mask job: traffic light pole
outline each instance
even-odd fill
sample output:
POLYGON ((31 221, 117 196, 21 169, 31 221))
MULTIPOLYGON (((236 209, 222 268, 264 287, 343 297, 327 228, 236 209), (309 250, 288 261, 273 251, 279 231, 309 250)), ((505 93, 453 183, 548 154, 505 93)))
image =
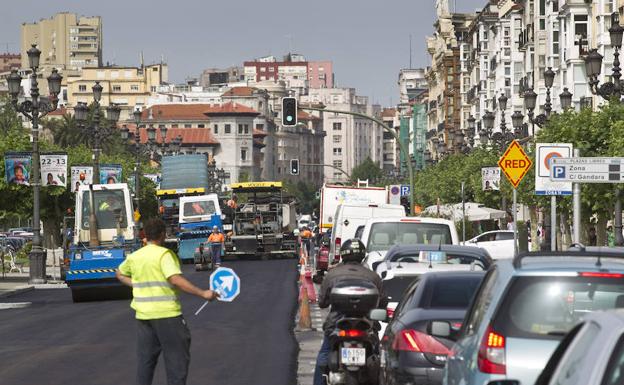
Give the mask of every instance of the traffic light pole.
POLYGON ((408 152, 396 131, 389 127, 380 120, 376 118, 361 113, 346 111, 334 110, 322 108, 308 107, 304 107, 299 105, 298 109, 324 112, 328 112, 355 116, 372 121, 382 127, 385 131, 390 133, 399 145, 399 149, 406 160, 406 166, 409 174, 410 194, 410 213, 414 215, 414 207, 415 203, 414 194, 414 174, 412 165, 409 159, 409 152, 408 152))
POLYGON ((310 166, 325 167, 329 167, 337 170, 344 174, 350 181, 352 179, 350 175, 347 172, 340 168, 336 166, 328 164, 300 164, 300 166, 310 166))

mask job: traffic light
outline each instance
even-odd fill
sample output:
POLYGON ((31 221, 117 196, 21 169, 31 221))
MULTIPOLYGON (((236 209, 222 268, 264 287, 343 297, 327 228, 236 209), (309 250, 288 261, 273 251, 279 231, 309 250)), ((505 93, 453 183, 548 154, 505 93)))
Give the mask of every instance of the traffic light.
POLYGON ((299 175, 299 160, 297 159, 291 159, 290 164, 290 173, 293 175, 299 175))
POLYGON ((296 98, 292 97, 283 97, 282 100, 282 126, 297 126, 297 102, 296 98))

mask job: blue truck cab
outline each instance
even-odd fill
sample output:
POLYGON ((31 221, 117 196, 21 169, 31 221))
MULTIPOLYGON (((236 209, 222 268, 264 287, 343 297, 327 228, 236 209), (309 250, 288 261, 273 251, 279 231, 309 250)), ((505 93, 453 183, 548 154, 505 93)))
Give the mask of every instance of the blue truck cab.
POLYGON ((65 257, 70 262, 65 275, 65 281, 71 290, 74 302, 114 298, 131 298, 131 288, 123 286, 115 277, 115 271, 128 255, 140 247, 140 241, 137 236, 129 190, 125 183, 118 184, 94 185, 81 185, 76 195, 76 214, 72 241, 65 257))
POLYGON ((196 251, 200 244, 206 241, 212 230, 213 226, 217 226, 221 232, 223 232, 222 213, 219 204, 219 198, 217 194, 207 194, 196 196, 184 196, 180 197, 178 218, 179 222, 179 230, 176 237, 179 239, 178 252, 179 258, 184 262, 189 262, 194 261, 196 251))

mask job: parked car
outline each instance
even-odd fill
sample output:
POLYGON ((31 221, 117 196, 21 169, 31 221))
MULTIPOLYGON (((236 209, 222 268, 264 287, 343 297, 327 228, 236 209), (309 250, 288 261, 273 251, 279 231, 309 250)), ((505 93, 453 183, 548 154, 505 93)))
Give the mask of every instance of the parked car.
POLYGON ((505 258, 513 258, 514 254, 514 232, 509 230, 497 230, 495 231, 489 231, 481 234, 465 242, 466 245, 472 245, 486 249, 494 259, 505 258))
MULTIPOLYGON (((610 309, 621 306, 624 289, 624 250, 611 248, 578 246, 564 252, 539 252, 522 254, 512 259, 497 260, 487 273, 471 306, 448 360, 443 383, 447 385, 482 385, 494 380, 515 379, 525 384, 533 384, 562 338, 583 316, 592 311, 610 309)), ((449 337, 449 327, 444 334, 435 334, 440 337, 449 337)))
POLYGON ((337 207, 334 217, 332 232, 332 239, 330 247, 330 264, 338 253, 342 242, 354 238, 358 227, 365 224, 370 218, 387 217, 392 217, 397 218, 406 216, 404 206, 391 204, 342 204, 337 207))
POLYGON ((451 325, 452 330, 456 331, 460 329, 466 310, 484 275, 485 271, 471 271, 467 272, 431 272, 423 274, 419 279, 411 283, 405 292, 381 340, 380 352, 381 356, 380 384, 413 384, 434 385, 441 384, 444 367, 453 341, 447 338, 437 338, 431 335, 432 325, 436 322, 443 321, 451 325))
POLYGON ((366 256, 362 264, 372 269, 372 265, 376 262, 383 260, 387 251, 395 245, 432 244, 436 245, 459 244, 459 238, 454 223, 448 220, 437 218, 415 217, 383 218, 375 217, 367 221, 362 231, 360 239, 366 247, 366 256))
MULTIPOLYGON (((412 282, 417 281, 424 273, 433 272, 486 270, 491 266, 492 260, 485 250, 476 247, 452 245, 423 245, 412 245, 396 246, 387 253, 385 262, 376 262, 375 266, 380 265, 376 271, 382 278, 385 292, 388 297, 387 313, 388 319, 392 318, 394 311, 402 297, 403 293, 412 282)), ((381 322, 382 329, 380 334, 382 336, 386 323, 381 322)))
MULTIPOLYGON (((603 385, 618 385, 624 383, 624 313, 621 309, 616 311, 594 312, 584 317, 565 337, 558 346, 534 384, 536 385, 564 384, 603 385)), ((496 382, 501 385, 525 385, 516 380, 510 379, 496 382)), ((624 300, 619 304, 624 306, 624 300)))

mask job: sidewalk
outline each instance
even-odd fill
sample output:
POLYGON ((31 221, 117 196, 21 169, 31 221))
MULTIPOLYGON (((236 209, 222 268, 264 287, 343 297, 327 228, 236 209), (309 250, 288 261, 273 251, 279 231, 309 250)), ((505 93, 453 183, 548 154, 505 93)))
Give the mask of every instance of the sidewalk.
MULTIPOLYGON (((295 336, 299 345, 297 385, 312 385, 313 381, 313 375, 315 367, 317 355, 322 343, 323 335, 322 326, 329 309, 320 309, 317 302, 310 303, 310 310, 312 322, 312 330, 299 330, 295 329, 295 336)), ((299 319, 299 315, 298 313, 295 321, 297 326, 299 319)), ((318 294, 319 286, 315 284, 315 289, 318 294)))
POLYGON ((48 254, 46 270, 47 282, 46 284, 36 285, 29 284, 29 266, 23 266, 20 272, 14 272, 9 273, 7 268, 4 275, 3 275, 0 267, 0 298, 4 298, 35 289, 66 288, 65 283, 60 280, 60 268, 58 259, 62 255, 62 251, 58 250, 48 250, 48 254), (55 264, 53 257, 56 256, 57 260, 55 264))

